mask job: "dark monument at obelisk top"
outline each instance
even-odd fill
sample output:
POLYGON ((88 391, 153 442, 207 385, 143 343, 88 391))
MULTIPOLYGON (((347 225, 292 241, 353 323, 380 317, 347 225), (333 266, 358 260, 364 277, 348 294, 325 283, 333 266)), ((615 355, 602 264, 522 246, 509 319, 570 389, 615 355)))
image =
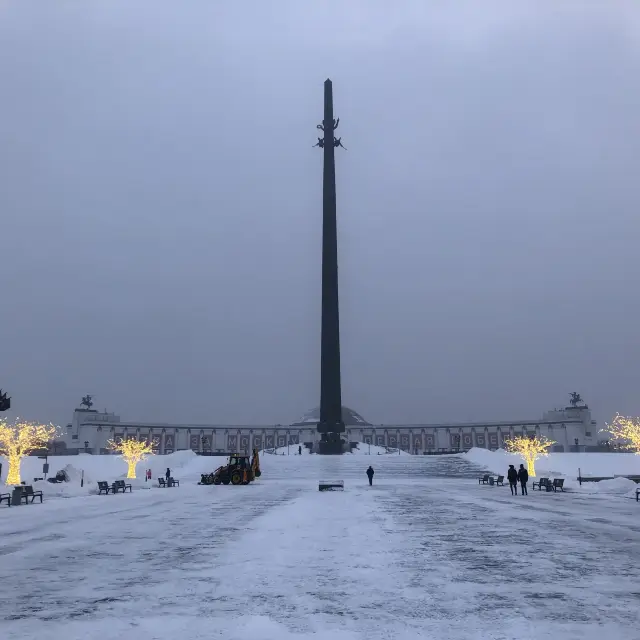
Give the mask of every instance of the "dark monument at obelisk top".
POLYGON ((321 373, 320 419, 317 428, 321 436, 318 453, 323 454, 339 454, 343 453, 344 441, 339 436, 346 431, 342 416, 340 348, 337 237, 335 169, 335 147, 342 147, 341 140, 333 135, 339 124, 339 119, 333 120, 333 97, 331 80, 327 79, 324 84, 324 120, 317 128, 323 131, 323 137, 319 137, 316 145, 323 150, 323 229, 322 254, 321 373))

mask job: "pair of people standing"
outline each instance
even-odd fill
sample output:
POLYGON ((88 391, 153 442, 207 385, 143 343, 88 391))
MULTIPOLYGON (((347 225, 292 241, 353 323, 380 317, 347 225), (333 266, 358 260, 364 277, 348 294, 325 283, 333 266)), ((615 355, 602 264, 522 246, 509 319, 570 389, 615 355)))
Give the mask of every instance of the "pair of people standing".
POLYGON ((509 469, 507 475, 512 495, 518 495, 517 487, 519 481, 521 488, 521 495, 528 495, 527 489, 528 475, 527 469, 521 463, 519 470, 515 469, 514 465, 509 465, 509 469))

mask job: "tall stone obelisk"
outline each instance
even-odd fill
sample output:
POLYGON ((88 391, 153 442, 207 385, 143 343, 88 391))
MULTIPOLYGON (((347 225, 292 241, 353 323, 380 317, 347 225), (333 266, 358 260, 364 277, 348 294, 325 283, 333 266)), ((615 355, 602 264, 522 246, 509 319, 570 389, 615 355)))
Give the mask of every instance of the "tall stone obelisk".
POLYGON ((346 431, 342 416, 340 346, 338 266, 337 242, 336 199, 335 170, 335 147, 342 146, 339 138, 335 138, 334 133, 340 121, 333 118, 333 100, 331 79, 327 79, 324 84, 324 120, 318 127, 324 134, 323 138, 318 138, 318 145, 323 151, 324 160, 323 169, 323 228, 322 251, 322 307, 321 338, 321 383, 320 418, 317 428, 321 436, 318 450, 319 454, 339 454, 343 452, 344 442, 340 436, 346 431))

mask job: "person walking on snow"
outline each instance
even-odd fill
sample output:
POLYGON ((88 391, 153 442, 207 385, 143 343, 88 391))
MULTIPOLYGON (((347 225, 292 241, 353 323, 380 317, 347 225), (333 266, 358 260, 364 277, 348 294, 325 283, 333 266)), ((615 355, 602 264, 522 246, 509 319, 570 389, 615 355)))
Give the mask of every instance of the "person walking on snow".
POLYGON ((527 488, 528 476, 528 472, 522 463, 518 472, 517 477, 520 482, 521 486, 521 495, 528 495, 527 488))
POLYGON ((169 482, 169 478, 171 477, 171 473, 170 468, 167 468, 166 471, 165 475, 167 483, 169 482))
POLYGON ((369 485, 372 486, 372 482, 374 474, 375 473, 372 467, 370 466, 369 466, 366 472, 369 481, 369 485))
POLYGON ((517 489, 518 473, 513 465, 509 465, 509 470, 508 468, 507 476, 509 483, 512 495, 517 495, 517 489))

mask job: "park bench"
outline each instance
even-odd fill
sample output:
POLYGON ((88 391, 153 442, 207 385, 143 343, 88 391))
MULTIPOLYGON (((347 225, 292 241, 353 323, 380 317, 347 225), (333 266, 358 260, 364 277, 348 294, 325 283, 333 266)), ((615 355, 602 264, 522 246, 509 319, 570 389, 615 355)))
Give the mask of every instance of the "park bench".
POLYGON ((174 479, 173 477, 169 477, 168 480, 164 480, 166 479, 162 477, 158 478, 159 487, 166 487, 179 486, 179 480, 174 479))
POLYGON ((159 487, 166 487, 167 485, 165 478, 161 477, 159 477, 158 480, 159 487))
MULTIPOLYGON (((532 488, 534 491, 536 487, 536 485, 541 492, 543 486, 546 488, 549 483, 549 478, 547 477, 542 477, 537 481, 539 482, 533 482, 532 488)), ((551 490, 552 489, 547 489, 547 491, 551 490)))
POLYGON ((504 476, 498 475, 495 480, 495 485, 498 486, 504 486, 504 476))
POLYGON ((111 487, 111 491, 114 493, 118 493, 119 491, 126 492, 126 489, 129 489, 130 492, 132 492, 132 484, 125 484, 125 480, 116 480, 111 487))
POLYGON ((561 492, 564 492, 563 486, 564 484, 564 479, 555 478, 553 481, 553 485, 552 485, 554 493, 555 491, 556 493, 559 488, 561 492))
POLYGON ((490 476, 489 474, 485 474, 483 477, 479 478, 479 484, 488 484, 490 480, 490 476))
POLYGON ((340 480, 328 481, 324 480, 319 482, 319 491, 344 491, 344 481, 340 480))
POLYGON ((104 492, 106 494, 105 495, 110 493, 111 487, 106 481, 99 481, 98 484, 99 491, 98 494, 99 495, 104 492))
POLYGON ((11 507, 11 494, 7 493, 5 494, 0 494, 0 504, 5 501, 7 502, 7 506, 11 507))
POLYGON ((41 504, 43 501, 43 495, 42 491, 34 491, 32 485, 23 486, 22 491, 21 500, 23 499, 25 501, 25 505, 29 503, 29 498, 31 498, 30 502, 33 503, 36 497, 39 497, 41 504))

